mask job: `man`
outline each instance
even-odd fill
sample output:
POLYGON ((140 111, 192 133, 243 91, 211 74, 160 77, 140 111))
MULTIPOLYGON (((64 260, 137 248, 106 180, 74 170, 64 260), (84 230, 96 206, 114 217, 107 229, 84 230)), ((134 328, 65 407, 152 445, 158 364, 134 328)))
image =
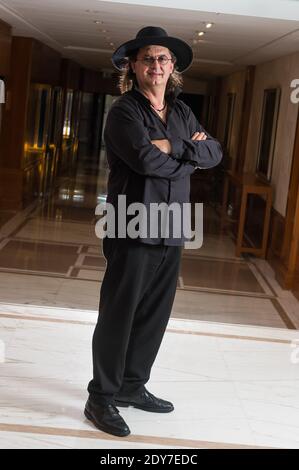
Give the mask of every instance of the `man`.
MULTIPOLYGON (((122 72, 121 83, 122 96, 114 103, 108 115, 105 132, 107 155, 110 170, 107 201, 115 207, 118 219, 120 209, 116 206, 119 195, 126 196, 127 205, 138 202, 149 208, 152 203, 177 203, 181 205, 189 201, 190 177, 197 167, 209 168, 218 164, 222 157, 220 144, 208 134, 197 121, 189 107, 176 98, 181 82, 180 72, 184 71, 192 62, 192 50, 184 41, 169 36, 161 27, 145 27, 138 32, 136 38, 120 46, 113 55, 112 60, 116 68, 122 72)), ((107 264, 101 290, 99 316, 93 338, 93 377, 88 386, 89 397, 85 409, 85 415, 100 430, 118 436, 127 436, 131 431, 119 413, 118 407, 132 406, 145 411, 161 413, 171 412, 174 408, 171 402, 155 397, 145 388, 169 319, 176 289, 182 247, 185 237, 174 237, 172 227, 166 237, 159 224, 157 235, 153 237, 150 232, 135 239, 125 236, 117 226, 116 236, 106 236, 103 240, 103 251, 107 264)))

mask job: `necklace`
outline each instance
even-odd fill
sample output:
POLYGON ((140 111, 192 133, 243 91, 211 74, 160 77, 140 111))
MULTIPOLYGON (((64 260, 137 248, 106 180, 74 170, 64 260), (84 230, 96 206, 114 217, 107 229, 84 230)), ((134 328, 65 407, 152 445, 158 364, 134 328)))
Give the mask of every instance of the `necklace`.
POLYGON ((165 100, 164 106, 160 109, 157 109, 153 106, 155 105, 150 104, 153 108, 155 111, 160 112, 164 111, 164 109, 165 109, 167 104, 165 100))

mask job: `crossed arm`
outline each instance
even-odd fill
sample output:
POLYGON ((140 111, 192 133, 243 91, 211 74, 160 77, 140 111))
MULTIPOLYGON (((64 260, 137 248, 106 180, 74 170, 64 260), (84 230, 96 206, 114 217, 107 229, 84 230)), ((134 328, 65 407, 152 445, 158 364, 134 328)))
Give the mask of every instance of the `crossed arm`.
MULTIPOLYGON (((169 140, 165 139, 162 139, 158 140, 151 140, 151 143, 160 149, 160 151, 169 155, 172 151, 171 143, 169 140)), ((203 132, 195 132, 190 139, 195 141, 206 140, 207 138, 206 134, 203 132)))
POLYGON ((221 159, 222 155, 220 144, 215 139, 211 138, 197 121, 194 115, 185 117, 190 121, 189 126, 192 137, 185 139, 176 136, 169 139, 154 140, 150 139, 149 132, 145 127, 143 121, 131 109, 115 105, 110 111, 107 120, 104 135, 107 147, 109 151, 111 162, 116 158, 123 160, 131 169, 140 174, 160 178, 166 178, 170 180, 175 180, 184 177, 193 173, 197 167, 204 168, 210 168, 218 164, 221 159))

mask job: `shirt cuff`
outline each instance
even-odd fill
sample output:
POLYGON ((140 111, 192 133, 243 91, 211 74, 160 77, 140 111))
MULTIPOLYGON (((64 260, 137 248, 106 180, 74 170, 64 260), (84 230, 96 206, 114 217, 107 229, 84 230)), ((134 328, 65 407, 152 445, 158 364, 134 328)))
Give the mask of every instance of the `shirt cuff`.
POLYGON ((172 138, 170 139, 169 139, 171 146, 171 153, 174 158, 181 158, 186 148, 184 141, 180 138, 172 138))

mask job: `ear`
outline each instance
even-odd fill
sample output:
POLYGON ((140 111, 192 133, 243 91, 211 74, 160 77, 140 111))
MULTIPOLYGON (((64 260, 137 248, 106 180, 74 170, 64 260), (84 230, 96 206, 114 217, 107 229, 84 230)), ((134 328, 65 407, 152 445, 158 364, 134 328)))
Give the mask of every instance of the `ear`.
POLYGON ((135 73, 135 62, 134 61, 130 61, 130 64, 129 65, 134 73, 135 73))

